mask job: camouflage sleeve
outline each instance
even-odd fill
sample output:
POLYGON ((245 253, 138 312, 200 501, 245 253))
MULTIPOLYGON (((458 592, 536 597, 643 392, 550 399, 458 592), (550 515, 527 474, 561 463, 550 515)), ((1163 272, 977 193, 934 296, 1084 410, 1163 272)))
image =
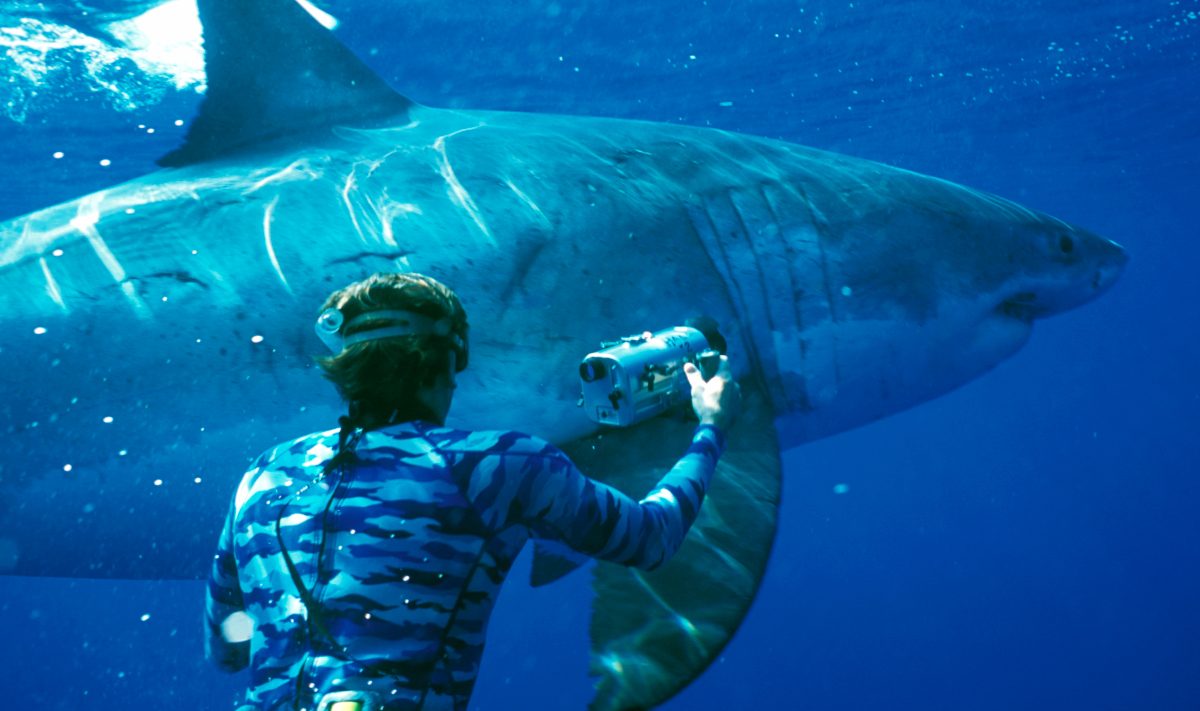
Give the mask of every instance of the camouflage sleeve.
POLYGON ((206 625, 205 646, 206 656, 220 669, 231 672, 239 671, 249 665, 249 641, 234 642, 227 639, 225 627, 232 614, 240 613, 244 614, 241 590, 239 586, 237 565, 234 554, 233 543, 236 510, 236 499, 231 506, 220 536, 206 592, 205 619, 206 625))
POLYGON ((649 570, 662 566, 677 551, 699 511, 712 473, 724 448, 723 434, 713 426, 699 426, 686 453, 644 498, 637 502, 614 488, 584 476, 561 450, 534 438, 480 460, 471 475, 468 493, 488 524, 497 527, 516 524, 527 526, 535 537, 560 540, 573 549, 592 557, 649 570))

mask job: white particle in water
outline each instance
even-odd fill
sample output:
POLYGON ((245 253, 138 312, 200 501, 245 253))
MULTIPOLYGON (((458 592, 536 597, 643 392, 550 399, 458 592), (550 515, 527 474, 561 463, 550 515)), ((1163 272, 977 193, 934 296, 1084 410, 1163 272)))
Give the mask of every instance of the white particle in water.
POLYGON ((63 158, 65 154, 61 151, 57 151, 52 154, 52 155, 54 159, 61 159, 63 158))
POLYGON ((200 477, 195 477, 194 479, 194 483, 199 484, 202 482, 202 478, 200 477))
POLYGON ((33 331, 35 335, 42 335, 46 333, 47 329, 43 327, 39 326, 40 327, 35 327, 33 331))
POLYGON ((252 343, 256 343, 254 344, 260 343, 264 340, 263 336, 259 335, 256 335, 251 338, 252 343))
POLYGON ((107 167, 111 165, 111 160, 106 158, 99 161, 99 165, 103 167, 107 167))
POLYGON ((154 486, 162 486, 163 484, 163 480, 161 479, 155 479, 153 483, 154 486))
POLYGON ((65 464, 63 467, 64 472, 68 472, 72 471, 73 467, 71 464, 65 464))
POLYGON ((221 633, 225 640, 232 643, 238 643, 250 640, 253 634, 254 622, 246 613, 238 611, 231 614, 221 623, 221 633))
POLYGON ((60 257, 63 256, 64 252, 62 249, 55 249, 52 253, 52 255, 56 257, 60 257))
POLYGON ((148 614, 143 614, 140 618, 140 620, 144 622, 149 620, 151 616, 147 613, 148 614))
POLYGON ((175 126, 183 126, 184 122, 182 119, 177 119, 173 122, 175 126))
POLYGON ((115 419, 111 416, 106 416, 101 420, 106 424, 111 424, 114 420, 115 419))
POLYGON ((127 450, 123 449, 118 452, 118 456, 126 456, 128 452, 127 450))

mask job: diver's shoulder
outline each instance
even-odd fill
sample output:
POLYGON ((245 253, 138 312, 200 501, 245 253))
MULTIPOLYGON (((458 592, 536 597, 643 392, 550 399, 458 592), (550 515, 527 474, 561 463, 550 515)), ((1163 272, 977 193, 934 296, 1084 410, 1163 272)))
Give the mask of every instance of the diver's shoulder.
POLYGON ((467 430, 434 426, 425 430, 423 434, 440 449, 447 452, 506 455, 519 455, 565 457, 559 449, 544 439, 528 433, 514 430, 467 430))
POLYGON ((269 468, 273 469, 303 466, 315 456, 323 458, 331 457, 334 452, 333 448, 337 441, 339 430, 334 429, 315 432, 281 442, 265 450, 251 462, 248 472, 269 468))

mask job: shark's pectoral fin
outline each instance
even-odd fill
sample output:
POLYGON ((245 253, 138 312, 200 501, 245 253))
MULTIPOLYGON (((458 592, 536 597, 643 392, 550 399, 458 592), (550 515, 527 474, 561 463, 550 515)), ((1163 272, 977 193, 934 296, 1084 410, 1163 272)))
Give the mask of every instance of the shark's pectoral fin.
POLYGON ((591 559, 585 555, 577 553, 563 544, 553 541, 543 541, 539 540, 534 543, 534 556, 529 583, 534 587, 540 587, 554 582, 587 564, 591 559))
MULTIPOLYGON (((591 624, 591 669, 599 678, 591 709, 602 711, 651 708, 666 701, 700 674, 714 660, 738 628, 756 594, 767 563, 775 532, 781 485, 781 465, 772 414, 762 393, 746 388, 744 409, 732 432, 700 514, 681 549, 671 561, 657 571, 647 572, 602 562, 596 566, 594 585, 596 593, 591 624)), ((565 448, 583 471, 603 479, 633 496, 643 496, 672 464, 678 453, 662 446, 662 442, 686 442, 695 422, 661 418, 627 430, 609 431, 565 448)))
POLYGON ((189 128, 184 145, 159 159, 160 166, 175 167, 196 163, 251 148, 255 144, 334 125, 359 124, 371 120, 405 114, 413 102, 393 90, 294 0, 240 0, 236 2, 197 0, 202 23, 207 90, 205 98, 189 128))

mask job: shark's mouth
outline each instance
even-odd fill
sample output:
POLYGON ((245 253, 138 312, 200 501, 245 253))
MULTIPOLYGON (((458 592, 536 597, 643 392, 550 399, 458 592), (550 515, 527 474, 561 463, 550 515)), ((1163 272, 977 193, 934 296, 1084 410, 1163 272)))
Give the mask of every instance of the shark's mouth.
POLYGON ((1021 292, 1003 301, 997 306, 996 311, 1001 315, 1027 323, 1032 323, 1044 310, 1038 306, 1036 293, 1028 292, 1021 292))

